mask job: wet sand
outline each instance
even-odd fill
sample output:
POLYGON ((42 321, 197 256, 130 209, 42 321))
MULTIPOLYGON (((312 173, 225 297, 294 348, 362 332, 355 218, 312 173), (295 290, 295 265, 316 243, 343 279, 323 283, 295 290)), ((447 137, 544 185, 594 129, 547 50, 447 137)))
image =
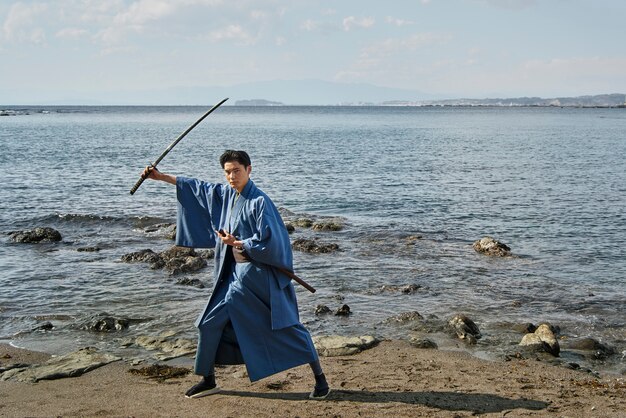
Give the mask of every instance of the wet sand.
MULTIPOLYGON (((123 361, 112 363, 78 377, 27 383, 0 380, 0 415, 14 417, 89 416, 150 417, 158 416, 199 417, 414 417, 461 417, 479 415, 487 417, 525 417, 532 416, 577 417, 626 417, 626 384, 623 377, 611 376, 598 379, 586 373, 546 364, 533 360, 519 360, 492 362, 475 358, 466 353, 418 349, 403 341, 383 341, 377 346, 353 356, 322 358, 322 363, 333 391, 325 401, 314 401, 307 398, 313 383, 308 366, 302 366, 250 384, 243 366, 230 366, 217 368, 217 380, 223 391, 218 394, 198 399, 188 399, 183 396, 184 391, 199 379, 193 374, 160 382, 128 371, 148 365, 132 366, 123 361)), ((0 364, 44 362, 50 355, 0 345, 0 364)))

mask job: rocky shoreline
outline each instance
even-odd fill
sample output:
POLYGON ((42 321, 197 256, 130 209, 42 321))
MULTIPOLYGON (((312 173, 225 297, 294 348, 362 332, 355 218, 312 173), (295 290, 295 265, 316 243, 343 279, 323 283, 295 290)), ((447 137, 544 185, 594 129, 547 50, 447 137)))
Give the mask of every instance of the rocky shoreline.
MULTIPOLYGON (((196 340, 181 337, 174 331, 167 331, 157 335, 144 335, 116 338, 118 348, 115 355, 107 353, 101 354, 93 347, 86 347, 56 358, 52 365, 26 365, 18 363, 4 363, 0 369, 0 380, 36 381, 76 375, 112 361, 124 360, 135 365, 152 361, 165 361, 195 355, 196 340), (130 348, 133 353, 143 353, 135 357, 128 357, 119 354, 130 348), (56 362, 62 358, 66 368, 56 362)), ((559 342, 557 328, 545 323, 538 326, 529 323, 519 325, 521 339, 518 345, 512 348, 503 356, 502 361, 523 360, 532 360, 583 372, 592 377, 600 378, 601 374, 577 363, 559 358, 561 349, 573 351, 583 360, 591 361, 596 360, 600 361, 617 354, 614 349, 592 338, 579 338, 559 342)), ((475 345, 482 336, 479 328, 473 320, 462 314, 455 315, 444 324, 440 322, 426 322, 425 318, 417 312, 406 312, 387 319, 401 323, 414 323, 413 331, 406 340, 413 347, 423 349, 439 349, 438 344, 428 335, 434 331, 447 333, 452 342, 455 338, 467 345, 475 345)), ((326 357, 351 355, 376 346, 382 340, 372 335, 356 336, 323 335, 313 337, 319 355, 326 357)), ((127 318, 118 318, 104 313, 94 316, 88 321, 80 325, 81 329, 97 333, 111 333, 122 332, 128 329, 130 322, 127 318)), ((349 315, 349 306, 343 305, 334 314, 335 316, 349 315)), ((318 305, 319 315, 333 314, 330 308, 318 305)), ((43 330, 50 330, 53 326, 45 326, 43 330)))
POLYGON ((135 363, 131 358, 121 358, 86 348, 70 354, 56 357, 0 344, 0 403, 3 415, 14 416, 206 416, 208 410, 214 416, 270 417, 281 416, 340 416, 344 417, 431 416, 442 417, 489 416, 541 416, 606 417, 618 416, 626 410, 626 384, 623 379, 593 377, 588 374, 522 358, 503 362, 491 362, 472 357, 465 353, 416 348, 405 341, 378 341, 367 337, 317 339, 316 344, 324 343, 328 351, 318 346, 326 373, 333 390, 327 401, 312 401, 307 398, 313 382, 308 367, 304 365, 251 384, 244 366, 217 367, 216 375, 223 392, 206 398, 186 399, 182 393, 198 379, 191 372, 191 357, 184 357, 176 362, 156 361, 135 363), (332 351, 333 347, 342 347, 351 351, 332 351), (5 366, 11 362, 22 366, 12 368, 5 366), (40 374, 47 369, 48 378, 40 374))
MULTIPOLYGON (((525 322, 510 324, 507 332, 518 334, 517 340, 496 357, 505 361, 524 359, 531 359, 582 371, 594 376, 600 376, 593 366, 619 356, 619 350, 593 337, 577 337, 561 334, 559 324, 525 322), (561 355, 562 350, 568 353, 565 359, 561 355)), ((385 319, 384 323, 406 330, 405 340, 417 348, 439 348, 435 336, 446 339, 443 344, 447 348, 459 341, 462 347, 471 348, 480 342, 482 335, 479 325, 473 319, 462 313, 451 313, 447 319, 434 316, 423 317, 418 311, 407 311, 385 319)), ((176 284, 201 288, 206 287, 201 280, 183 275, 205 269, 208 261, 215 257, 212 250, 197 251, 193 249, 173 246, 162 252, 145 249, 123 255, 120 261, 127 263, 144 263, 151 269, 163 269, 171 276, 185 276, 177 279, 176 284)), ((177 337, 173 331, 155 335, 140 335, 116 338, 120 349, 131 347, 156 353, 154 359, 162 361, 193 354, 195 350, 195 341, 177 337)), ((305 217, 280 209, 290 233, 300 230, 335 232, 344 230, 344 220, 336 218, 305 217)), ((79 329, 95 333, 124 333, 135 320, 103 312, 73 326, 79 329)), ((51 227, 38 227, 34 229, 7 233, 11 242, 22 244, 46 244, 62 242, 62 234, 51 227)), ((308 236, 293 238, 293 250, 318 255, 343 250, 335 243, 308 236)), ((514 257, 510 247, 489 236, 475 241, 472 246, 477 253, 490 257, 514 257)), ((348 317, 354 314, 348 304, 340 303, 336 308, 318 304, 313 315, 320 318, 329 315, 348 317)), ((175 224, 162 223, 144 227, 144 233, 170 240, 175 238, 175 224)), ((412 294, 424 290, 420 284, 410 283, 402 286, 384 285, 376 292, 394 294, 412 294)), ((55 325, 48 320, 35 329, 44 332, 54 332, 55 325)), ((411 236, 406 239, 408 243, 420 240, 421 236, 411 236)), ((76 251, 97 251, 99 249, 78 247, 76 251)), ((317 347, 323 353, 342 351, 317 347)), ((363 338, 380 340, 380 336, 368 336, 363 338)), ((622 375, 626 374, 626 370, 620 370, 622 375)), ((483 343, 482 348, 489 350, 483 343)), ((330 336, 322 336, 322 340, 330 336)))
MULTIPOLYGON (((315 335, 314 341, 334 391, 329 403, 323 404, 324 415, 351 416, 412 416, 519 415, 612 416, 626 409, 624 377, 596 372, 594 365, 619 357, 619 350, 595 338, 564 335, 558 324, 525 322, 506 325, 502 332, 515 335, 495 361, 487 361, 468 355, 474 349, 489 350, 499 337, 483 332, 481 322, 461 312, 444 317, 422 314, 416 310, 396 313, 380 322, 403 331, 404 339, 389 339, 375 335, 315 335)), ((139 320, 103 312, 73 323, 71 327, 107 338, 111 350, 84 347, 56 357, 0 344, 0 391, 3 413, 13 416, 88 415, 143 416, 204 415, 208 406, 219 416, 245 416, 252 404, 257 416, 319 416, 319 405, 306 398, 310 384, 305 366, 250 384, 244 366, 218 367, 218 379, 226 390, 221 394, 192 404, 180 394, 196 380, 191 371, 196 342, 172 330, 153 335, 128 332, 139 320)), ((122 255, 119 262, 145 264, 148 269, 160 269, 177 278, 176 285, 204 287, 204 283, 192 274, 206 268, 214 253, 172 246, 162 251, 154 251, 148 248, 122 255)), ((325 236, 297 232, 335 233, 344 230, 344 220, 307 218, 284 212, 289 230, 297 235, 293 240, 294 249, 314 257, 325 257, 345 250, 325 236)), ((18 245, 73 245, 64 241, 60 232, 47 226, 8 233, 9 240, 18 245)), ((333 302, 316 306, 313 315, 323 321, 344 321, 360 316, 337 294, 333 302)), ((488 236, 473 242, 474 251, 487 257, 516 258, 509 246, 488 236)), ((398 285, 383 285, 367 292, 395 296, 418 294, 429 290, 418 282, 398 285)), ((174 239, 175 227, 171 223, 143 227, 146 234, 168 240, 174 239)), ((36 332, 51 333, 56 332, 56 321, 48 320, 38 325, 36 332)), ((408 247, 421 240, 421 236, 411 235, 403 239, 408 247)), ((99 252, 98 246, 75 247, 77 252, 99 252)))

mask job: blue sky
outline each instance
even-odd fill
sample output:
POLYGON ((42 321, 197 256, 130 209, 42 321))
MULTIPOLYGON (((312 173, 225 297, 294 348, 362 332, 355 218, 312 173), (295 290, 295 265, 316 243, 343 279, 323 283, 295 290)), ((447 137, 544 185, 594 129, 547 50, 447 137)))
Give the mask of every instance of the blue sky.
POLYGON ((0 1, 0 103, 49 101, 57 97, 111 97, 110 92, 152 91, 167 88, 206 86, 227 86, 258 81, 310 79, 408 89, 451 98, 464 97, 572 96, 607 93, 626 93, 626 2, 622 0, 393 0, 382 1, 352 0, 169 0, 72 0, 6 1, 0 1))

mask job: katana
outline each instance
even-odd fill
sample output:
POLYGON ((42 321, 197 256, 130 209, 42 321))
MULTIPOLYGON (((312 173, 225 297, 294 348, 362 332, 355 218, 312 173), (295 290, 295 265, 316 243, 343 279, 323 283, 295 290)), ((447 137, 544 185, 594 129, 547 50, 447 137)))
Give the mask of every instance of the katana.
MULTIPOLYGON (((272 267, 286 275, 304 287, 312 293, 316 293, 316 289, 299 277, 293 272, 285 268, 270 265, 266 264, 267 267, 272 267)), ((237 253, 243 259, 247 261, 251 260, 248 257, 243 251, 242 247, 233 247, 232 251, 236 262, 240 262, 237 259, 237 253)), ((222 229, 216 231, 220 237, 226 237, 227 233, 222 229)))
MULTIPOLYGON (((150 168, 155 168, 160 162, 171 150, 175 146, 192 130, 210 114, 216 109, 229 99, 225 98, 215 105, 204 114, 193 124, 182 133, 177 139, 173 141, 157 159, 154 163, 150 164, 150 168)), ((129 194, 133 195, 136 191, 142 184, 146 177, 142 176, 132 188, 129 194)))
POLYGON ((316 293, 316 289, 314 288, 302 279, 300 278, 291 271, 287 269, 279 267, 274 266, 274 268, 275 268, 289 277, 301 285, 312 293, 316 293))

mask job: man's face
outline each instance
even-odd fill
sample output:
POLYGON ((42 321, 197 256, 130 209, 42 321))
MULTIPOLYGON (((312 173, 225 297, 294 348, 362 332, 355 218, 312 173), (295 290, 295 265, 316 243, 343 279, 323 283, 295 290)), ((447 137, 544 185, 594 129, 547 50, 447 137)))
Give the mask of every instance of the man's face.
POLYGON ((224 172, 227 180, 231 186, 239 192, 241 192, 247 183, 251 172, 251 166, 246 167, 240 163, 236 161, 229 161, 224 164, 224 172))

